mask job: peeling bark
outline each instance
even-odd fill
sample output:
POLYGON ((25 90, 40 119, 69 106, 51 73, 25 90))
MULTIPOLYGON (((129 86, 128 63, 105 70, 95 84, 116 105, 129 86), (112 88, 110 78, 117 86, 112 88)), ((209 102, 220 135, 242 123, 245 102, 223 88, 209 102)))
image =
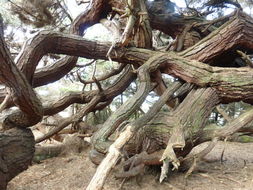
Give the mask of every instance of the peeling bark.
MULTIPOLYGON (((105 122, 103 127, 93 136, 93 146, 98 152, 106 153, 110 144, 109 153, 98 170, 88 189, 101 189, 107 175, 120 156, 120 151, 123 147, 132 155, 139 153, 146 157, 141 161, 152 164, 164 162, 165 166, 170 162, 177 169, 180 165, 179 155, 185 157, 193 147, 200 142, 216 138, 224 138, 243 128, 252 120, 252 110, 227 124, 224 129, 212 131, 209 135, 204 129, 208 117, 216 104, 242 101, 253 104, 253 84, 252 80, 253 72, 252 68, 247 67, 239 68, 226 68, 238 55, 234 54, 238 50, 253 52, 252 39, 253 22, 251 17, 239 11, 225 18, 227 22, 218 28, 206 26, 205 19, 193 17, 186 17, 172 13, 164 16, 148 13, 143 1, 129 0, 129 8, 128 22, 125 26, 120 46, 86 40, 79 36, 49 31, 42 31, 27 43, 17 60, 18 68, 12 60, 2 37, 0 43, 0 82, 10 89, 12 100, 4 104, 11 106, 16 105, 21 110, 16 113, 8 116, 4 123, 4 128, 14 128, 0 134, 0 159, 0 188, 5 189, 8 181, 27 167, 34 148, 34 141, 28 129, 23 129, 38 123, 44 115, 52 115, 75 103, 87 104, 79 113, 65 120, 54 130, 38 141, 44 140, 62 129, 71 123, 79 120, 88 113, 97 109, 101 109, 110 103, 114 97, 122 93, 135 78, 135 74, 130 71, 126 72, 117 79, 119 80, 105 90, 101 89, 87 92, 77 92, 69 94, 50 104, 42 106, 32 87, 41 86, 60 79, 75 66, 78 56, 93 59, 113 60, 121 63, 134 65, 137 70, 139 81, 139 87, 135 95, 123 106, 105 122), (175 89, 167 93, 167 97, 160 99, 163 104, 156 105, 144 116, 129 124, 114 143, 108 141, 109 136, 142 104, 151 89, 151 81, 157 82, 156 92, 161 95, 166 89, 161 77, 161 73, 165 73, 180 79, 195 86, 177 108, 173 101, 175 89), (178 53, 171 51, 167 52, 151 50, 151 27, 162 30, 174 37, 179 36, 174 48, 178 53), (39 61, 48 53, 65 54, 69 56, 45 68, 35 71, 39 61), (150 121, 161 108, 167 99, 176 108, 168 114, 160 114, 150 121), (22 146, 18 155, 22 160, 18 161, 5 156, 10 153, 5 147, 20 146, 22 146), (136 147, 139 142, 149 142, 149 145, 136 147), (135 47, 125 47, 132 39, 135 47), (23 143, 16 145, 16 138, 23 143), (1 146, 1 142, 10 142, 1 146), (140 7, 140 11, 133 8, 140 7), (133 138, 136 133, 138 138, 133 138), (23 154, 28 156, 23 159, 23 154), (145 155, 140 151, 146 151, 145 155), (22 161, 24 167, 20 167, 22 161), (154 153, 160 156, 155 157, 154 153), (139 5, 134 7, 130 5, 139 5)), ((105 18, 112 9, 112 5, 117 3, 110 1, 99 0, 91 2, 88 8, 72 25, 71 32, 75 34, 82 34, 85 29, 105 18)), ((0 91, 0 102, 4 101, 6 93, 0 91)), ((142 168, 145 163, 141 163, 132 169, 142 168)), ((99 83, 94 79, 99 88, 99 83)))
MULTIPOLYGON (((116 140, 109 148, 108 153, 105 158, 102 162, 97 169, 97 170, 91 181, 86 189, 89 190, 97 189, 98 190, 102 189, 106 179, 109 173, 112 168, 116 163, 119 158, 120 154, 120 151, 122 148, 134 135, 145 123, 152 119, 161 108, 166 102, 167 101, 173 97, 173 94, 178 87, 180 85, 176 85, 171 89, 167 90, 159 100, 156 105, 151 108, 144 116, 133 122, 127 125, 125 129, 119 136, 116 140)), ((148 77, 147 74, 149 73, 141 73, 145 75, 144 76, 148 77)))
MULTIPOLYGON (((214 44, 211 37, 219 36, 221 35, 211 35, 204 39, 195 46, 198 52, 193 48, 192 51, 186 50, 184 57, 190 56, 187 60, 173 53, 167 53, 168 57, 174 57, 172 58, 167 58, 163 63, 161 62, 162 72, 168 73, 180 78, 188 82, 194 83, 199 86, 212 86, 217 89, 224 98, 224 103, 242 100, 251 103, 251 89, 246 88, 242 90, 245 92, 240 91, 240 86, 248 85, 250 88, 251 84, 245 84, 249 79, 247 78, 251 76, 251 69, 247 68, 221 68, 211 67, 188 59, 192 59, 191 55, 197 55, 195 54, 205 55, 205 57, 199 57, 198 60, 205 61, 219 57, 216 51, 211 51, 214 49, 206 49, 203 47, 215 47, 218 45, 209 45, 202 42, 207 41, 214 44), (185 65, 181 67, 180 61, 187 62, 190 66, 185 65), (232 83, 231 79, 235 79, 235 84, 227 84, 232 83), (220 81, 218 79, 222 74, 223 76, 220 81), (188 71, 189 69, 193 72, 192 73, 188 71), (201 77, 199 73, 203 73, 201 77), (243 85, 241 81, 245 81, 243 85), (214 79, 218 81, 211 81, 214 79)), ((43 32, 36 37, 43 45, 48 40, 52 41, 50 46, 46 49, 47 53, 60 53, 91 58, 107 59, 106 55, 110 47, 110 45, 101 44, 85 40, 81 38, 52 32, 43 32)), ((238 28, 238 30, 243 31, 243 35, 237 31, 231 40, 232 44, 225 47, 219 46, 224 50, 230 49, 236 46, 251 48, 250 45, 251 38, 250 27, 253 27, 248 17, 243 14, 238 18, 231 22, 233 25, 223 26, 224 30, 223 34, 226 36, 233 32, 233 28, 238 28), (238 27, 233 26, 235 23, 238 27), (244 26, 248 26, 243 28, 240 26, 244 26)), ((115 48, 117 54, 112 54, 111 56, 112 60, 127 63, 132 63, 132 60, 141 65, 153 55, 158 53, 154 51, 134 48, 115 48)), ((224 45, 229 38, 219 38, 215 41, 219 40, 219 43, 224 45)), ((220 49, 219 52, 223 52, 220 49)))
MULTIPOLYGON (((3 128, 8 131, 0 133, 0 179, 0 188, 5 190, 8 182, 17 175, 28 167, 32 159, 34 151, 34 137, 29 129, 24 129, 25 127, 29 127, 38 123, 42 118, 44 114, 44 110, 40 101, 37 97, 31 85, 33 81, 33 76, 37 65, 40 60, 46 53, 44 50, 51 47, 50 42, 51 39, 46 36, 43 37, 47 32, 41 34, 43 44, 38 38, 33 38, 33 40, 27 42, 26 45, 18 58, 17 66, 13 61, 7 48, 2 35, 0 37, 0 82, 8 87, 9 87, 12 101, 19 109, 18 111, 12 114, 8 115, 3 124, 3 128), (49 43, 46 46, 45 43, 49 43)), ((82 15, 74 22, 72 30, 73 33, 79 33, 83 26, 94 24, 100 19, 104 9, 102 9, 105 5, 103 1, 96 1, 91 4, 91 9, 88 9, 86 13, 82 15)), ((63 74, 60 74, 52 80, 58 79, 66 74, 71 69, 75 66, 75 62, 77 61, 77 57, 70 57, 63 60, 59 61, 57 65, 50 69, 50 75, 57 70, 59 72, 63 72, 60 69, 65 67, 63 74)), ((80 115, 84 114, 88 111, 84 110, 80 115)), ((42 81, 43 85, 49 81, 42 81)), ((8 102, 9 106, 12 104, 8 102)), ((92 105, 93 101, 90 102, 92 105)))

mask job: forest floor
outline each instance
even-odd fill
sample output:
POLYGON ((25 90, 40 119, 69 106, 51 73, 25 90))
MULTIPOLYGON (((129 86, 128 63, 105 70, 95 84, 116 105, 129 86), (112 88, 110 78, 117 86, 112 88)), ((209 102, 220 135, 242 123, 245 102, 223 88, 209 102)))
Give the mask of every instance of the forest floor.
MULTIPOLYGON (((186 179, 184 173, 179 173, 173 172, 165 182, 161 184, 158 182, 159 174, 158 169, 147 169, 144 175, 138 178, 127 179, 121 188, 121 190, 133 190, 137 189, 150 190, 201 190, 253 190, 253 144, 251 143, 244 144, 240 143, 223 142, 219 142, 216 146, 213 151, 208 154, 205 159, 209 162, 203 162, 199 165, 198 170, 186 179), (223 156, 222 156, 223 149, 224 151, 223 156)), ((15 178, 9 183, 8 190, 83 190, 88 184, 96 170, 96 165, 91 163, 88 157, 88 150, 77 155, 70 155, 63 157, 58 157, 45 160, 38 164, 34 164, 27 170, 15 178)), ((104 187, 105 190, 118 190, 123 180, 116 180, 111 174, 104 187)), ((201 150, 206 144, 199 146, 195 151, 201 150)))

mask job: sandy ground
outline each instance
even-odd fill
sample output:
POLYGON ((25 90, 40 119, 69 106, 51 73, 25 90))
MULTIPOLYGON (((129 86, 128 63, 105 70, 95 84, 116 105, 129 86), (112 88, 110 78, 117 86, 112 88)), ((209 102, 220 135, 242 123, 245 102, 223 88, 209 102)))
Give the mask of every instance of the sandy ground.
MULTIPOLYGON (((147 169, 144 175, 139 177, 126 180, 126 181, 121 188, 123 190, 133 190, 137 189, 150 190, 171 190, 169 189, 178 190, 253 190, 253 144, 225 143, 219 142, 211 153, 207 155, 206 160, 210 162, 199 163, 198 171, 194 172, 191 176, 186 179, 184 173, 178 173, 174 172, 170 174, 169 178, 163 183, 159 184, 158 180, 159 176, 159 168, 147 169), (221 156, 223 149, 224 151, 223 162, 221 162, 221 156)), ((32 165, 29 169, 18 176, 9 183, 8 190, 83 190, 85 189, 96 170, 96 165, 91 163, 88 157, 88 151, 87 151, 77 155, 72 155, 65 157, 59 157, 46 160, 39 164, 32 165)), ((118 190, 123 180, 116 180, 111 174, 104 187, 105 190, 118 190)), ((207 145, 205 144, 198 148, 198 150, 207 145)))

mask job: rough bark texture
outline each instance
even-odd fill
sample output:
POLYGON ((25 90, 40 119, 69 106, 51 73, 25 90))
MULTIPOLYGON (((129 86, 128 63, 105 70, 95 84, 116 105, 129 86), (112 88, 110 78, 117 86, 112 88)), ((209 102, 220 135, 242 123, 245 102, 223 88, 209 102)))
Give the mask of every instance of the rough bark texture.
MULTIPOLYGON (((8 181, 28 166, 34 150, 34 140, 29 129, 24 129, 39 122, 44 115, 52 115, 64 109, 74 103, 88 103, 77 114, 63 121, 52 131, 38 141, 44 140, 62 129, 72 122, 78 121, 88 113, 102 108, 111 103, 114 97, 122 93, 138 75, 139 83, 137 92, 106 121, 103 126, 93 137, 93 146, 98 152, 105 153, 109 150, 109 154, 99 169, 88 189, 101 189, 108 173, 115 164, 120 154, 120 149, 124 147, 127 152, 132 155, 139 153, 144 156, 141 164, 161 163, 161 159, 165 165, 171 162, 176 169, 180 164, 179 156, 186 156, 193 147, 200 142, 216 138, 223 138, 243 128, 252 120, 251 110, 230 123, 223 129, 219 131, 215 130, 208 133, 204 129, 207 119, 215 106, 220 103, 226 103, 238 101, 253 103, 253 70, 249 67, 236 68, 233 64, 234 59, 238 57, 236 50, 253 52, 252 39, 253 22, 251 17, 239 11, 221 19, 225 24, 218 28, 202 18, 195 16, 185 16, 174 13, 173 7, 165 10, 171 5, 169 1, 149 1, 146 8, 143 0, 128 0, 127 6, 125 1, 116 1, 94 0, 90 4, 85 12, 78 17, 71 27, 71 35, 52 31, 40 31, 34 38, 27 42, 17 59, 17 65, 12 59, 2 36, 0 40, 0 82, 8 87, 8 93, 12 97, 5 100, 6 92, 0 90, 0 102, 8 102, 6 107, 17 106, 19 111, 8 116, 4 123, 4 129, 13 128, 0 134, 0 188, 5 189, 8 181), (75 67, 78 57, 93 59, 111 60, 134 66, 136 72, 128 67, 120 76, 117 81, 103 90, 97 79, 92 80, 98 85, 98 90, 71 93, 53 102, 42 105, 32 88, 58 80, 75 67), (110 149, 108 139, 119 127, 142 103, 152 88, 160 95, 165 91, 166 87, 162 80, 161 73, 169 74, 187 83, 194 85, 194 89, 190 88, 178 97, 183 99, 177 108, 177 103, 171 102, 174 108, 170 113, 161 113, 151 120, 163 105, 155 106, 144 116, 129 124, 110 149), (126 13, 124 21, 125 27, 119 43, 111 44, 87 40, 74 34, 82 35, 85 29, 105 18, 111 13, 112 18, 114 10, 126 13), (152 51, 152 29, 158 29, 177 39, 171 51, 152 51), (36 71, 36 67, 43 56, 49 53, 64 54, 68 56, 52 65, 36 71), (122 9, 126 7, 126 11, 114 9, 122 9), (142 129, 139 129, 149 121, 142 129), (19 152, 13 152, 14 148, 19 152), (101 181, 97 183, 101 176, 101 181)), ((174 100, 174 87, 166 97, 174 100)), ((120 176, 130 176, 124 173, 120 176)))
MULTIPOLYGON (((137 135, 137 141, 140 141, 140 146, 138 150, 139 152, 143 150, 150 154, 161 149, 165 149, 170 139, 174 129, 176 132, 174 135, 175 141, 185 140, 186 144, 183 150, 180 154, 186 155, 191 149, 188 145, 194 146, 193 142, 197 142, 198 136, 202 134, 208 117, 217 104, 219 104, 219 100, 215 91, 210 88, 206 89, 202 88, 203 89, 197 89, 192 90, 181 104, 174 111, 170 113, 166 112, 159 112, 154 119, 147 124, 144 128, 139 131, 140 136, 137 135), (145 147, 148 141, 150 141, 150 145, 147 147, 145 147), (183 132, 183 134, 179 132, 183 132)), ((132 151, 137 151, 133 149, 131 143, 129 146, 130 153, 132 151)), ((135 139, 133 144, 136 144, 135 139)))
MULTIPOLYGON (((102 189, 106 179, 110 171, 115 165, 118 160, 120 155, 120 151, 123 147, 135 134, 145 123, 152 119, 161 108, 166 102, 168 99, 172 99, 174 91, 180 86, 180 84, 176 84, 171 90, 167 90, 159 100, 156 105, 155 105, 142 117, 134 121, 127 125, 125 129, 119 136, 115 141, 109 148, 108 153, 105 158, 102 162, 97 169, 97 170, 90 183, 86 189, 89 190, 95 189, 99 190, 102 189)), ((148 66, 153 62, 146 62, 147 65, 143 65, 143 70, 139 70, 139 77, 142 79, 146 78, 146 81, 141 81, 145 84, 139 84, 142 86, 146 88, 147 91, 150 80, 148 74, 148 66)), ((99 142, 94 142, 97 143, 101 143, 99 142)))
POLYGON ((33 157, 34 152, 35 148, 34 149, 35 144, 34 137, 30 129, 13 128, 2 133, 0 133, 0 184, 0 188, 1 190, 5 190, 7 186, 7 184, 10 180, 21 172, 27 169, 30 164, 33 157))
MULTIPOLYGON (((168 56, 165 61, 161 59, 161 70, 166 73, 179 77, 188 82, 194 83, 199 86, 208 86, 210 85, 217 89, 224 98, 223 103, 242 100, 251 103, 251 94, 252 90, 250 87, 251 85, 248 77, 250 77, 252 72, 250 68, 224 68, 210 67, 199 62, 190 60, 169 52, 163 54, 168 56), (249 87, 242 90, 239 88, 246 85, 249 87), (188 72, 189 68, 193 72, 188 72)), ((78 37, 51 32, 42 32, 37 38, 43 44, 50 39, 52 47, 47 47, 47 52, 68 54, 90 58, 94 58, 107 59, 106 55, 111 45, 100 44, 95 42, 88 41, 78 37)), ((236 32, 233 38, 217 38, 220 44, 218 47, 223 50, 230 49, 236 46, 247 48, 250 48, 251 34, 251 29, 252 25, 249 17, 243 14, 232 22, 235 26, 226 25, 228 26, 224 28, 223 36, 230 36, 230 33, 237 29, 244 32, 242 33, 236 32), (232 45, 227 45, 227 41, 232 42, 232 45)), ((111 58, 116 61, 130 63, 135 59, 135 63, 143 64, 147 60, 156 53, 155 51, 132 48, 117 48, 117 54, 112 54, 111 58)), ((207 41, 211 44, 213 37, 209 41, 210 36, 208 36, 194 46, 197 50, 193 49, 186 52, 183 56, 190 58, 198 53, 206 58, 199 56, 198 60, 205 61, 219 57, 218 53, 212 49, 218 45, 209 45, 203 42, 207 41)), ((220 36, 220 33, 213 36, 220 36)), ((224 52, 219 50, 219 53, 224 52)))
MULTIPOLYGON (((45 35, 39 35, 44 43, 41 42, 40 39, 35 38, 29 42, 27 42, 17 60, 18 68, 11 57, 2 35, 0 37, 0 82, 9 88, 9 93, 11 97, 4 106, 7 107, 15 104, 19 109, 18 111, 7 116, 3 123, 3 127, 6 131, 0 134, 0 182, 0 188, 5 190, 8 182, 14 177, 28 167, 32 159, 34 151, 34 137, 29 129, 18 129, 32 126, 38 123, 42 118, 44 114, 44 110, 40 101, 37 97, 31 85, 33 82, 33 77, 37 65, 41 58, 46 54, 45 50, 51 47, 50 43, 52 39, 46 37, 46 32, 45 35)), ((98 22, 101 17, 104 10, 104 1, 96 1, 90 3, 90 8, 76 19, 72 26, 72 33, 81 34, 88 27, 98 22)), ((57 80, 62 77, 74 67, 78 57, 67 57, 61 60, 55 65, 49 68, 49 80, 42 80, 40 85, 46 84, 51 80, 57 80), (59 72, 59 69, 61 73, 52 77, 55 73, 55 71, 59 72), (60 69, 64 68, 63 73, 60 69)), ((41 70, 39 78, 40 77, 44 78, 45 72, 41 70)))

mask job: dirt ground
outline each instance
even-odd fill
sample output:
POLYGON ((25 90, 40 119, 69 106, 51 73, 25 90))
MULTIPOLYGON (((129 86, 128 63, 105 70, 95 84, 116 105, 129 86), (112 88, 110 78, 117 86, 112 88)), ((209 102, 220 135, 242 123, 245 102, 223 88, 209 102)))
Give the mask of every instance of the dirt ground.
MULTIPOLYGON (((253 144, 228 143, 220 142, 216 145, 213 151, 208 154, 205 159, 209 162, 203 162, 199 165, 198 170, 186 179, 185 180, 184 173, 180 173, 172 172, 166 182, 161 184, 158 182, 159 174, 159 168, 155 169, 147 169, 144 175, 139 177, 126 180, 121 189, 124 190, 133 190, 137 189, 150 190, 201 190, 253 190, 253 144), (221 156, 224 149, 224 152, 221 163, 221 156)), ((9 183, 8 190, 84 190, 88 184, 96 170, 96 165, 91 163, 88 157, 88 151, 76 155, 72 155, 65 157, 60 157, 48 159, 39 164, 32 165, 29 169, 18 176, 9 183)), ((118 190, 123 180, 117 180, 111 175, 103 188, 106 190, 118 190)), ((197 148, 195 151, 201 150, 207 143, 197 148)))

